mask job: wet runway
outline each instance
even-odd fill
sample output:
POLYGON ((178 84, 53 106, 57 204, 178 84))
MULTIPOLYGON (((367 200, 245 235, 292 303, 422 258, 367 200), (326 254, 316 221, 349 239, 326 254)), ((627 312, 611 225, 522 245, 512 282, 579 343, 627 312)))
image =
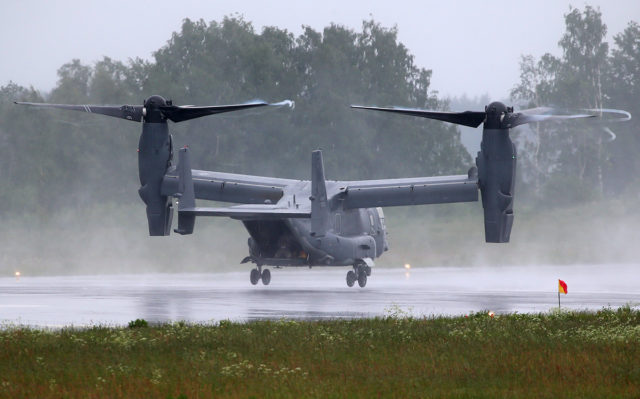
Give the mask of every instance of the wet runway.
POLYGON ((152 322, 180 321, 199 322, 215 322, 226 319, 242 321, 260 319, 321 319, 383 316, 395 313, 410 314, 414 316, 460 315, 483 310, 491 310, 497 313, 520 313, 545 312, 557 306, 557 279, 561 278, 568 283, 569 293, 561 297, 563 309, 598 309, 609 306, 640 305, 640 264, 617 265, 439 268, 411 269, 374 269, 366 288, 348 288, 345 283, 346 268, 272 269, 272 280, 270 286, 250 286, 248 269, 235 273, 205 274, 164 274, 40 277, 0 278, 0 323, 12 325, 20 324, 43 327, 102 325, 123 325, 139 317, 152 322))

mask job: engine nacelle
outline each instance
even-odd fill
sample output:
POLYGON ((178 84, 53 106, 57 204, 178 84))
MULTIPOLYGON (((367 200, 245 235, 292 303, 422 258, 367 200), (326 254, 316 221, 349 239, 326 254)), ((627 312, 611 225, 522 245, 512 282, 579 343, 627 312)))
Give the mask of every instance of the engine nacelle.
POLYGON ((514 215, 513 210, 514 189, 516 166, 516 149, 509 136, 509 129, 488 129, 484 128, 481 149, 476 159, 479 183, 484 211, 485 238, 486 242, 499 243, 509 242, 514 215))
POLYGON ((159 189, 155 190, 153 186, 147 185, 141 187, 138 191, 141 198, 146 205, 146 209, 149 231, 149 236, 168 236, 170 233, 173 215, 173 207, 170 198, 156 194, 159 189))
POLYGON ((149 231, 150 236, 165 236, 170 234, 173 212, 173 208, 169 197, 161 195, 161 186, 164 175, 171 163, 172 153, 172 145, 166 122, 160 123, 152 123, 144 122, 138 149, 138 161, 140 184, 139 194, 146 206, 149 231))

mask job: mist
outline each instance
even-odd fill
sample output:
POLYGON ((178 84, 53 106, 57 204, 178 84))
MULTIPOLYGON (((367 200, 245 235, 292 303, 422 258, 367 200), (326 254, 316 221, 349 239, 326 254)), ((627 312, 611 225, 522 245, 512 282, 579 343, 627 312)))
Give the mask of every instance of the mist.
MULTIPOLYGON (((416 56, 417 48, 403 41, 403 28, 367 18, 356 28, 328 24, 292 32, 281 27, 256 28, 248 18, 235 16, 210 21, 186 20, 173 35, 167 35, 149 59, 81 61, 81 53, 57 67, 57 84, 43 89, 8 82, 20 80, 6 75, 0 91, 0 169, 4 175, 0 187, 0 238, 3 244, 0 273, 8 277, 18 271, 25 275, 247 271, 239 262, 247 253, 247 234, 241 222, 220 218, 199 218, 192 236, 149 237, 144 206, 139 197, 136 148, 140 130, 139 124, 79 113, 19 108, 12 101, 45 101, 76 104, 138 104, 151 94, 161 94, 179 104, 213 105, 244 102, 259 98, 272 102, 295 100, 295 110, 283 108, 216 116, 170 126, 175 149, 189 144, 195 169, 309 179, 311 150, 323 148, 327 179, 344 180, 463 174, 473 165, 482 130, 461 128, 439 122, 351 111, 349 104, 406 106, 442 110, 482 110, 489 100, 515 104, 572 106, 576 108, 616 107, 640 116, 640 73, 627 67, 640 60, 638 24, 633 23, 592 39, 606 48, 601 60, 608 68, 599 79, 600 98, 591 86, 580 86, 566 77, 584 66, 558 43, 569 30, 560 29, 550 48, 532 57, 530 63, 514 61, 522 79, 515 76, 497 98, 491 87, 478 93, 441 96, 433 84, 444 68, 416 56)), ((511 131, 519 156, 513 233, 509 244, 485 244, 481 203, 385 209, 391 249, 375 262, 378 267, 489 266, 636 263, 640 256, 640 214, 637 205, 640 200, 639 124, 637 119, 611 127, 619 138, 606 144, 598 130, 583 124, 549 124, 511 131)), ((576 10, 580 21, 601 22, 606 18, 588 7, 576 10)), ((555 16, 568 24, 568 9, 555 16)), ((530 54, 527 48, 520 49, 522 57, 530 54)))

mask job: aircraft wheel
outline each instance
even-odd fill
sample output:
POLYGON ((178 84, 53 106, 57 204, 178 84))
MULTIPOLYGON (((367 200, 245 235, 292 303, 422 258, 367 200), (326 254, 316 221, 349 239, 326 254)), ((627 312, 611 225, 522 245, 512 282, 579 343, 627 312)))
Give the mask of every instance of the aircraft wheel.
POLYGON ((262 272, 261 277, 263 285, 269 285, 271 278, 271 274, 269 269, 264 269, 262 272))
POLYGON ((367 274, 365 273, 359 273, 358 278, 358 285, 361 287, 365 287, 367 282, 367 274))
POLYGON ((367 265, 368 266, 364 266, 364 270, 365 270, 367 276, 370 276, 371 274, 371 267, 367 265))
POLYGON ((261 278, 261 275, 259 270, 257 269, 252 269, 250 273, 250 281, 252 285, 256 285, 261 278))
POLYGON ((346 278, 346 282, 348 286, 348 287, 352 287, 357 279, 354 271, 352 270, 350 270, 347 274, 346 278))

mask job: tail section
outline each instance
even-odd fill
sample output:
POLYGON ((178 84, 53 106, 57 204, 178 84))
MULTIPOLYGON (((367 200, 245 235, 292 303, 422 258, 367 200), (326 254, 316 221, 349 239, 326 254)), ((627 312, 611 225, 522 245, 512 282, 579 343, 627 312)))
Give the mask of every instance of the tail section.
POLYGON ((311 231, 313 236, 324 236, 327 232, 330 217, 325 178, 322 154, 321 150, 312 151, 311 185, 311 231))
POLYGON ((179 198, 178 209, 178 228, 174 230, 176 233, 184 235, 193 233, 194 229, 196 214, 192 212, 184 212, 188 209, 192 211, 195 207, 195 192, 193 182, 191 168, 189 149, 185 147, 179 150, 179 161, 177 166, 178 176, 178 192, 175 196, 179 198))

